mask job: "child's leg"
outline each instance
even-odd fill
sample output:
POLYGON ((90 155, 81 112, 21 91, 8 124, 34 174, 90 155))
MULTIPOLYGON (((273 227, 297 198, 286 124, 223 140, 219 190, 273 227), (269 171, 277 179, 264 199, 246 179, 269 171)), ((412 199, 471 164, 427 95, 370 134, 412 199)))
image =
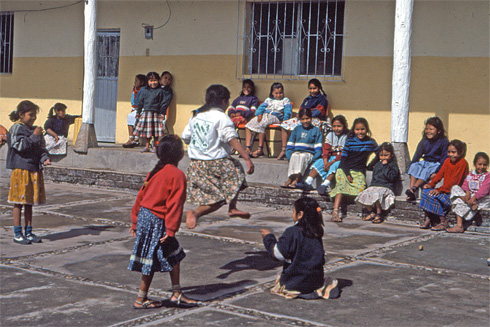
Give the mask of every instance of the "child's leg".
POLYGON ((42 242, 41 238, 40 238, 32 232, 32 205, 24 205, 24 209, 25 227, 25 237, 30 241, 33 243, 38 243, 42 242))
POLYGON ((145 148, 142 149, 141 152, 150 152, 150 142, 151 138, 145 138, 141 137, 142 141, 143 139, 145 143, 145 148))
POLYGON ((366 213, 366 215, 361 219, 364 221, 372 221, 375 217, 376 216, 375 211, 375 206, 366 205, 365 207, 364 205, 364 210, 366 213))
POLYGON ((172 267, 173 269, 170 273, 171 282, 172 286, 172 295, 170 301, 179 304, 189 304, 198 305, 198 302, 189 298, 184 295, 181 289, 180 282, 180 262, 172 267))
POLYGON ((335 222, 342 222, 342 219, 340 215, 339 210, 342 199, 342 195, 341 193, 337 193, 334 199, 334 206, 332 216, 332 221, 335 222))
POLYGON ((188 229, 192 229, 196 227, 198 218, 204 215, 208 214, 217 210, 222 206, 222 203, 214 203, 216 204, 208 205, 203 205, 199 206, 196 210, 192 211, 193 210, 188 210, 186 214, 186 226, 188 229))
POLYGON ((245 130, 245 140, 246 144, 245 142, 247 148, 250 149, 251 147, 251 132, 247 127, 245 130))
POLYGON ((149 275, 144 275, 142 274, 141 280, 140 287, 137 298, 133 306, 135 309, 142 308, 158 308, 162 306, 162 303, 159 301, 153 301, 148 299, 147 294, 152 281, 154 275, 153 274, 149 275))
POLYGON ((430 229, 433 231, 441 231, 446 230, 449 225, 449 218, 448 218, 445 216, 439 216, 440 222, 440 223, 435 226, 434 226, 430 229))
POLYGON ((259 141, 258 149, 254 152, 252 153, 251 157, 253 158, 257 158, 263 156, 264 156, 263 148, 265 140, 265 133, 258 133, 258 137, 259 141))
POLYGON ((250 213, 238 210, 237 208, 237 204, 238 194, 237 194, 234 199, 230 201, 229 206, 228 215, 231 217, 238 217, 246 219, 250 218, 250 213))
POLYGON ((22 242, 24 238, 22 231, 21 220, 22 206, 24 205, 18 204, 14 204, 13 212, 14 226, 14 241, 17 242, 22 242))
POLYGON ((447 232, 452 233, 464 233, 464 231, 463 218, 457 215, 457 222, 456 226, 449 228, 446 229, 447 232))
POLYGON ((281 133, 282 147, 281 151, 278 156, 277 159, 277 160, 281 160, 285 158, 286 156, 286 152, 287 143, 289 136, 289 134, 287 130, 283 129, 281 129, 281 133))
POLYGON ((425 211, 424 210, 425 216, 424 222, 418 227, 421 229, 429 229, 431 227, 432 223, 432 218, 430 213, 425 211))
POLYGON ((372 223, 378 224, 383 222, 382 212, 382 208, 380 203, 378 200, 375 204, 376 215, 372 221, 372 223))

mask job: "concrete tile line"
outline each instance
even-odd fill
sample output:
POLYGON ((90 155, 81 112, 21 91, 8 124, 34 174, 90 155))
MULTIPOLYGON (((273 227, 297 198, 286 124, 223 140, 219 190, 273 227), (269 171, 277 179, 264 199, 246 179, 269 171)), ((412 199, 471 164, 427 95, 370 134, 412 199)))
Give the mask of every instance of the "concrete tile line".
POLYGON ((202 233, 196 232, 191 232, 184 230, 180 230, 177 235, 179 234, 187 236, 194 236, 202 238, 216 240, 225 242, 241 244, 254 245, 256 246, 261 244, 261 243, 234 238, 230 237, 216 236, 209 234, 202 233))
POLYGON ((87 204, 91 204, 103 202, 110 201, 124 200, 128 198, 128 195, 119 195, 121 196, 117 196, 105 198, 101 198, 90 200, 86 200, 76 201, 60 204, 54 204, 38 206, 38 207, 34 206, 33 208, 38 210, 33 210, 38 212, 44 210, 50 210, 64 208, 74 206, 78 206, 87 204))
POLYGON ((123 222, 111 220, 106 218, 102 218, 90 217, 90 218, 73 215, 62 213, 55 211, 46 210, 46 211, 42 210, 44 211, 40 211, 37 213, 45 214, 54 215, 66 218, 78 220, 86 222, 97 222, 101 224, 109 225, 113 225, 127 227, 129 228, 131 225, 130 221, 126 222, 123 222))
POLYGON ((206 311, 208 306, 204 306, 200 307, 188 309, 174 308, 162 308, 162 311, 152 311, 153 313, 133 319, 118 323, 113 325, 109 325, 108 327, 130 327, 149 326, 162 325, 162 323, 171 321, 180 318, 203 311, 206 311))

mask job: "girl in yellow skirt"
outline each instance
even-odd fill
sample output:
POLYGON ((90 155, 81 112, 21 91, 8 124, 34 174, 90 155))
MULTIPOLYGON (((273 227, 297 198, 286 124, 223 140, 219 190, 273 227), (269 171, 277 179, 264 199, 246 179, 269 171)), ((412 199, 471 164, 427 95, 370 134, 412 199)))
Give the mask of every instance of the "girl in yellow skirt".
POLYGON ((14 242, 21 244, 41 243, 41 239, 32 233, 32 205, 37 205, 45 202, 45 196, 43 176, 42 171, 43 165, 49 165, 51 164, 43 137, 43 129, 38 126, 33 126, 40 107, 28 100, 24 100, 17 105, 17 110, 11 112, 9 116, 10 120, 15 122, 10 129, 7 139, 8 149, 6 164, 7 169, 12 169, 9 193, 8 198, 8 202, 14 204, 13 214, 14 218, 14 242), (25 231, 25 236, 22 232, 21 219, 22 207, 24 207, 25 231))

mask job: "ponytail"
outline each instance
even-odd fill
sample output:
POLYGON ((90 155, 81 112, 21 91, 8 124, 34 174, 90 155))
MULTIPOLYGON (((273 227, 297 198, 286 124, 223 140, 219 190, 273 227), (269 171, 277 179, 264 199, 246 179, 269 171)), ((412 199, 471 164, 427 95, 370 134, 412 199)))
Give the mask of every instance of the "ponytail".
POLYGON ((25 100, 20 102, 17 106, 17 110, 11 112, 9 115, 10 120, 15 122, 16 121, 20 119, 22 113, 23 114, 24 114, 28 112, 33 112, 38 113, 39 111, 39 106, 28 100, 25 100))

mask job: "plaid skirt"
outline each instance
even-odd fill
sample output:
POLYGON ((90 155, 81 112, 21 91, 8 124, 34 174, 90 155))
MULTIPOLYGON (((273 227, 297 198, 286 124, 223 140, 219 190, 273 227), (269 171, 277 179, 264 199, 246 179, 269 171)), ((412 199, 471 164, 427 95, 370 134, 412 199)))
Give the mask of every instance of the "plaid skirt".
POLYGON ((268 113, 264 113, 262 117, 262 119, 259 123, 257 117, 254 117, 248 124, 247 122, 246 128, 252 131, 252 132, 261 133, 265 133, 267 127, 272 124, 279 124, 281 121, 274 115, 268 113))
POLYGON ((335 188, 331 191, 330 195, 333 199, 337 194, 342 194, 354 196, 357 196, 358 194, 366 189, 366 184, 365 175, 360 172, 351 170, 350 173, 353 179, 352 183, 349 182, 346 175, 342 169, 338 169, 335 175, 336 181, 335 188))
POLYGON ((154 111, 143 111, 141 115, 134 126, 134 130, 133 134, 140 137, 144 138, 159 137, 164 135, 165 121, 160 118, 158 112, 154 111))
POLYGON ((420 208, 427 212, 440 216, 444 216, 450 211, 451 207, 450 195, 445 193, 441 193, 435 196, 428 195, 432 189, 422 189, 421 199, 419 204, 419 208, 420 208))
POLYGON ((8 202, 13 204, 32 205, 37 205, 45 203, 45 192, 43 176, 43 172, 41 171, 37 172, 20 169, 14 169, 11 174, 9 194, 8 195, 8 202))
POLYGON ((380 203, 382 210, 387 210, 394 205, 395 201, 395 195, 393 191, 385 187, 376 186, 369 187, 358 195, 355 200, 357 203, 368 206, 371 206, 378 202, 380 203))
POLYGON ((167 272, 172 271, 173 267, 184 259, 185 255, 184 251, 175 237, 169 237, 164 244, 160 243, 160 239, 166 235, 166 230, 164 220, 153 214, 149 209, 142 207, 138 214, 136 237, 135 243, 128 267, 129 270, 141 272, 144 275, 150 275, 156 272, 167 272))
POLYGON ((228 203, 236 197, 239 191, 247 187, 244 170, 239 161, 231 157, 212 160, 191 160, 187 172, 187 201, 199 205, 211 205, 217 203, 224 202, 228 203))

